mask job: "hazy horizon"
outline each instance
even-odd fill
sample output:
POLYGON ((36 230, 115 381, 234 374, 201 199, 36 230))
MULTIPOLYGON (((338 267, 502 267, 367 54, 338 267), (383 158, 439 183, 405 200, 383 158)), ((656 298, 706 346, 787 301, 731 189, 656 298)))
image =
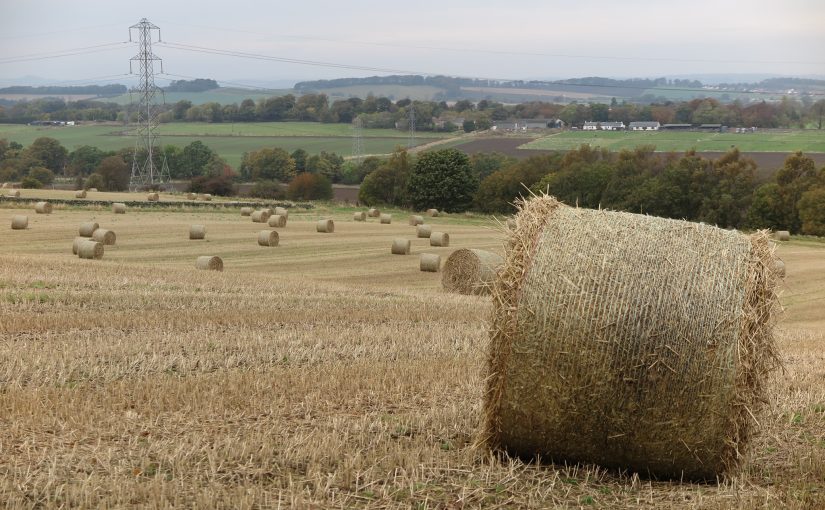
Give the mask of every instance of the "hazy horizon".
POLYGON ((48 0, 35 4, 6 2, 7 11, 0 21, 0 87, 30 75, 44 78, 47 83, 82 82, 128 82, 129 60, 137 51, 136 44, 128 44, 129 26, 145 17, 160 27, 163 43, 154 46, 166 72, 157 82, 193 77, 213 78, 219 81, 253 81, 264 83, 408 73, 502 79, 551 79, 590 76, 635 77, 739 75, 822 76, 825 65, 820 53, 825 46, 825 34, 818 28, 825 16, 825 4, 811 0, 790 0, 781 4, 759 0, 747 4, 701 0, 690 3, 691 8, 647 0, 629 0, 619 4, 602 0, 584 0, 571 5, 555 1, 524 1, 513 7, 486 0, 442 2, 421 0, 414 11, 356 0, 341 10, 338 4, 310 0, 295 6, 264 5, 243 0, 230 4, 205 1, 193 8, 155 0, 111 8, 112 3, 95 0, 68 3, 48 0), (214 50, 255 54, 254 59, 208 53, 214 50), (313 65, 274 61, 267 57, 311 61, 313 65))

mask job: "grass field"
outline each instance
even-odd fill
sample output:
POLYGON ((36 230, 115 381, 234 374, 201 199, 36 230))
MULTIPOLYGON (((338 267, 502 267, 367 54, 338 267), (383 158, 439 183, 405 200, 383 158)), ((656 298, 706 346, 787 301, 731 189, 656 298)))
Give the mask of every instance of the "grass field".
MULTIPOLYGON (((283 123, 233 123, 219 124, 197 123, 177 123, 160 125, 161 144, 170 144, 182 147, 196 140, 200 140, 214 150, 236 168, 240 163, 243 153, 267 147, 280 147, 291 152, 299 147, 314 155, 321 151, 334 152, 346 156, 352 152, 352 131, 350 125, 301 122, 283 123)), ((11 124, 0 124, 0 137, 27 145, 39 137, 47 136, 57 139, 70 151, 82 145, 96 146, 104 150, 114 150, 134 146, 134 138, 123 126, 111 125, 86 125, 70 127, 46 127, 11 124)), ((392 129, 364 129, 363 134, 363 145, 365 154, 385 154, 390 152, 398 145, 406 146, 408 133, 392 129)), ((443 133, 417 137, 417 143, 423 144, 446 137, 443 133)))
POLYGON ((732 133, 680 132, 672 131, 640 132, 624 131, 620 132, 598 131, 565 131, 538 139, 521 147, 526 149, 565 150, 576 148, 582 144, 589 144, 613 150, 628 149, 647 144, 656 146, 658 151, 684 151, 693 148, 700 152, 711 151, 725 151, 736 145, 742 152, 791 152, 799 150, 806 152, 825 152, 825 131, 760 132, 740 134, 732 133))
POLYGON ((758 417, 764 430, 754 443, 742 475, 721 484, 659 482, 585 466, 539 465, 493 457, 472 445, 478 427, 490 300, 442 293, 438 275, 418 272, 418 252, 447 253, 462 246, 499 250, 502 240, 491 218, 450 215, 429 220, 451 234, 451 248, 433 248, 414 238, 412 256, 390 256, 392 238, 412 236, 404 212, 395 210, 392 225, 351 222, 351 210, 324 206, 306 213, 292 212, 277 248, 257 247, 254 235, 262 228, 233 211, 181 212, 138 210, 115 216, 107 210, 57 207, 50 216, 0 203, 0 312, 0 499, 7 508, 95 507, 284 508, 744 508, 822 509, 825 498, 825 242, 797 238, 778 247, 788 272, 782 299, 787 308, 778 339, 787 370, 772 380, 768 411, 758 417), (72 257, 70 246, 79 223, 90 219, 116 231, 118 239, 99 262, 72 257), (194 270, 195 257, 206 254, 224 257, 224 273, 194 270), (314 219, 330 216, 336 220, 335 234, 315 234, 314 219), (186 233, 193 222, 207 225, 207 241, 188 241, 186 233), (22 212, 30 216, 29 230, 8 230, 9 217, 22 212))

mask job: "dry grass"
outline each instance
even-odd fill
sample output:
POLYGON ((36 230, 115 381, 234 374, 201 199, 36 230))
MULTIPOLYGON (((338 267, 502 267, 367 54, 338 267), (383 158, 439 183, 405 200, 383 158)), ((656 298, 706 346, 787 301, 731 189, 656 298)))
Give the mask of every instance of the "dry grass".
MULTIPOLYGON (((31 216, 28 231, 0 230, 0 499, 7 508, 114 507, 264 508, 269 507, 471 508, 475 507, 656 508, 821 508, 825 501, 825 255, 825 244, 793 241, 780 245, 779 254, 788 266, 784 302, 789 306, 778 339, 787 370, 773 379, 769 412, 760 417, 766 432, 755 439, 744 473, 729 483, 701 485, 650 481, 588 467, 539 465, 491 457, 471 446, 480 423, 481 377, 487 346, 488 298, 442 293, 438 273, 420 273, 417 257, 393 257, 386 248, 394 238, 410 235, 413 226, 350 222, 351 210, 341 217, 334 236, 317 236, 312 213, 297 214, 282 232, 277 254, 248 241, 260 228, 232 211, 209 214, 209 244, 192 243, 177 233, 204 218, 195 213, 79 211, 57 209, 51 216, 31 216), (77 260, 66 250, 81 221, 93 220, 117 230, 119 239, 102 261, 77 260), (193 261, 205 251, 224 258, 224 273, 194 270, 193 261)), ((453 246, 499 250, 500 237, 491 229, 449 223, 453 246)), ((415 239, 412 248, 447 256, 454 248, 429 248, 427 239, 415 239)), ((24 210, 1 210, 8 217, 24 210)))

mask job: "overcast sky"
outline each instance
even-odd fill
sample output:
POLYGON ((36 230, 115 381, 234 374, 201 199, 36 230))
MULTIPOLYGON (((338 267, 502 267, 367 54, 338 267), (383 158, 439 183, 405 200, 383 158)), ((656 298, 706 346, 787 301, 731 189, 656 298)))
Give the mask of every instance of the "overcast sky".
POLYGON ((155 53, 163 59, 164 70, 177 76, 204 77, 240 82, 331 78, 408 72, 502 79, 559 78, 590 76, 647 77, 725 73, 751 73, 793 76, 825 74, 825 0, 701 0, 679 1, 651 0, 418 0, 414 2, 320 1, 274 2, 239 0, 184 2, 148 0, 133 2, 94 0, 39 0, 35 2, 0 0, 0 85, 24 76, 39 76, 55 82, 102 77, 121 83, 137 47, 133 44, 117 44, 128 40, 128 26, 145 17, 160 27, 164 42, 269 56, 381 69, 377 71, 287 63, 199 53, 155 45, 155 53), (54 54, 111 43, 112 45, 83 50, 96 52, 49 59, 54 54))

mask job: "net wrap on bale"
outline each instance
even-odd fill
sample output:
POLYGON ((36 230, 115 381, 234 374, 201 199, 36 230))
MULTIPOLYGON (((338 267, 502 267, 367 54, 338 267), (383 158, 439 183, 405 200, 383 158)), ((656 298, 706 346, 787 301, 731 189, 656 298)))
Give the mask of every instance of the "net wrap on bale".
POLYGON ((662 477, 711 480, 735 472, 756 423, 755 417, 765 398, 765 375, 778 365, 772 331, 772 313, 776 306, 774 254, 765 231, 749 236, 701 224, 623 213, 572 208, 544 195, 522 203, 507 243, 506 259, 493 289, 494 306, 484 403, 485 431, 482 439, 492 448, 523 456, 537 455, 558 462, 585 462, 662 477))

